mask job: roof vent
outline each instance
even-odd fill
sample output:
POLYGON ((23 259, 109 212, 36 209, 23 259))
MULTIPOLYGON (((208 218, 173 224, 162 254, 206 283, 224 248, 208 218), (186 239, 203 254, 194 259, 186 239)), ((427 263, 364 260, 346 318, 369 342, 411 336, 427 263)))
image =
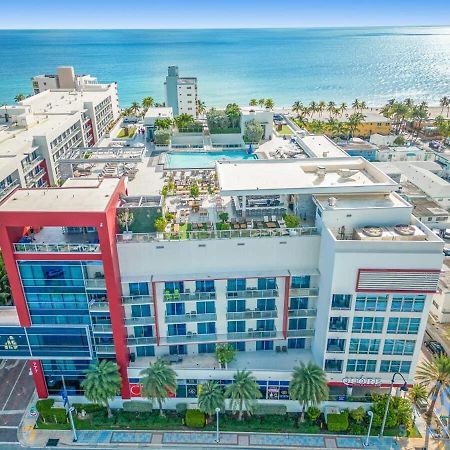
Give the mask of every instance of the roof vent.
POLYGON ((319 177, 323 177, 321 178, 325 177, 326 173, 326 168, 323 166, 317 166, 316 172, 318 176, 319 177))
POLYGON ((328 205, 331 207, 335 207, 337 202, 337 199, 335 197, 332 197, 328 198, 328 205))
POLYGON ((324 151, 322 155, 323 155, 323 158, 327 158, 329 153, 328 151, 324 151))

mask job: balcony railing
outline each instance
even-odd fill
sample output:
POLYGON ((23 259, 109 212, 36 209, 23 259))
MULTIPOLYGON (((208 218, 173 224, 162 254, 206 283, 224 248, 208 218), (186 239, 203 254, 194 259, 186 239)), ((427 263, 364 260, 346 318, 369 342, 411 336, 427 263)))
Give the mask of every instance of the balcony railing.
POLYGON ((31 175, 27 175, 25 178, 26 184, 33 183, 37 182, 45 173, 45 172, 44 168, 42 168, 36 173, 31 175))
POLYGON ((148 317, 138 317, 126 318, 125 321, 125 325, 151 325, 155 323, 155 318, 151 316, 146 316, 148 317))
POLYGON ((31 170, 37 165, 41 162, 45 160, 44 159, 42 156, 38 155, 37 157, 30 161, 22 165, 24 173, 28 173, 31 170))
POLYGON ((296 309, 292 310, 288 310, 288 316, 291 317, 315 317, 317 314, 317 309, 296 309))
POLYGON ((110 324, 93 324, 92 327, 93 332, 96 333, 112 333, 112 325, 110 324))
POLYGON ((97 345, 95 346, 97 353, 98 354, 115 354, 115 349, 114 345, 97 345))
POLYGON ((288 337, 310 337, 314 336, 315 332, 315 329, 300 329, 298 330, 288 330, 288 337))
POLYGON ((179 301, 202 300, 214 300, 216 297, 216 292, 180 292, 170 293, 166 292, 164 295, 164 301, 179 301))
POLYGON ((193 322, 199 322, 216 321, 217 317, 216 313, 200 313, 193 312, 184 314, 176 315, 165 315, 165 322, 168 324, 178 323, 193 322))
POLYGON ((122 302, 124 305, 143 304, 151 304, 152 302, 152 297, 149 295, 138 295, 134 296, 123 296, 122 298, 122 302))
POLYGON ((317 227, 300 227, 288 229, 284 228, 266 229, 224 230, 194 231, 189 231, 181 233, 170 232, 152 233, 134 233, 131 235, 126 235, 118 234, 116 238, 118 243, 131 243, 161 241, 186 240, 224 239, 241 238, 287 237, 293 237, 317 235, 319 234, 317 227))
POLYGON ((301 296, 306 297, 311 297, 318 296, 319 290, 318 288, 291 288, 289 291, 289 296, 292 297, 297 297, 301 296))
POLYGON ((253 339, 258 339, 275 338, 277 335, 277 330, 265 331, 249 330, 245 332, 231 332, 227 333, 227 338, 230 340, 253 339))
POLYGON ((249 310, 238 312, 227 312, 226 316, 227 320, 235 320, 250 319, 273 318, 278 318, 278 313, 276 309, 274 310, 249 310))
POLYGON ((227 298, 269 298, 278 297, 278 289, 267 289, 263 290, 253 289, 245 289, 247 290, 233 291, 227 291, 227 298))
POLYGON ((92 301, 94 302, 90 302, 88 306, 90 311, 108 311, 109 309, 109 305, 108 301, 92 301))
POLYGON ((213 333, 207 334, 189 333, 186 335, 182 335, 168 336, 164 338, 161 338, 161 342, 169 343, 172 344, 177 343, 175 344, 182 343, 193 343, 209 341, 213 342, 217 341, 217 334, 213 333))
POLYGON ((15 188, 19 185, 19 181, 18 180, 14 180, 13 182, 5 186, 1 187, 0 188, 0 200, 7 195, 15 188))
POLYGON ((63 243, 55 244, 57 243, 15 243, 14 248, 15 252, 43 253, 88 253, 100 253, 100 244, 91 244, 87 243, 83 244, 63 243))
POLYGON ((139 346, 144 345, 155 344, 156 342, 156 338, 154 337, 137 337, 139 338, 133 337, 128 337, 127 341, 127 345, 132 346, 139 346))
POLYGON ((105 289, 106 287, 105 279, 101 278, 97 278, 99 279, 85 279, 85 287, 88 289, 105 289))

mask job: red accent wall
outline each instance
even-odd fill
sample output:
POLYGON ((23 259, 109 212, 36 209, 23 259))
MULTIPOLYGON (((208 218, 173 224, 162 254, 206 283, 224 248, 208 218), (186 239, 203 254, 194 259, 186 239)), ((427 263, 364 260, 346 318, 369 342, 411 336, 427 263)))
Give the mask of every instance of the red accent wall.
POLYGON ((46 383, 40 360, 30 360, 29 363, 36 388, 37 393, 39 398, 43 399, 48 397, 48 392, 46 383))
POLYGON ((157 303, 156 294, 156 284, 157 283, 153 282, 151 283, 152 289, 152 296, 154 311, 155 322, 155 326, 156 342, 159 347, 160 344, 160 334, 159 330, 158 313, 157 303))
POLYGON ((285 290, 284 299, 283 320, 283 335, 284 339, 287 339, 288 331, 288 323, 289 303, 289 299, 290 289, 291 277, 286 275, 285 280, 285 290))

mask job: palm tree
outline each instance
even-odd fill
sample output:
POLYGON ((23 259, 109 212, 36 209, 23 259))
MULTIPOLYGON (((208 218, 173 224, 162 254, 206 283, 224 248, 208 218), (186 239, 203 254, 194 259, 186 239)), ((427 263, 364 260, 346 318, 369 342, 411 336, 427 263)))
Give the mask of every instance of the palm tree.
POLYGON ((154 363, 150 363, 148 368, 141 371, 139 375, 144 375, 141 381, 142 385, 142 395, 147 398, 152 400, 156 399, 159 407, 160 415, 163 416, 163 412, 162 407, 165 400, 168 396, 169 392, 176 393, 176 373, 166 362, 158 358, 154 363))
POLYGON ((317 106, 317 110, 319 113, 319 117, 321 117, 323 112, 325 109, 327 105, 325 101, 321 100, 318 104, 317 106))
POLYGON ((326 128, 327 132, 332 136, 330 137, 335 137, 336 135, 337 126, 340 122, 332 117, 331 117, 327 120, 326 124, 326 128))
POLYGON ((317 103, 315 101, 311 101, 309 105, 308 111, 311 116, 317 111, 317 103))
POLYGON ((19 102, 25 99, 27 97, 24 94, 20 93, 18 94, 14 97, 15 102, 19 102))
POLYGON ((4 262, 2 257, 0 253, 0 305, 5 305, 10 304, 12 299, 11 294, 10 286, 4 262))
POLYGON ((301 101, 295 101, 291 108, 293 112, 299 115, 300 112, 303 111, 304 107, 301 101))
POLYGON ((441 355, 430 361, 423 362, 416 371, 416 380, 421 384, 425 386, 431 386, 429 394, 431 398, 431 401, 425 415, 427 425, 426 430, 425 443, 424 447, 428 448, 429 437, 431 424, 436 401, 439 396, 441 389, 445 389, 450 383, 450 359, 446 356, 441 355))
POLYGON ((142 107, 146 110, 153 106, 154 104, 154 99, 152 97, 148 96, 149 97, 145 97, 142 101, 142 107))
POLYGON ((242 370, 244 371, 237 371, 233 378, 233 383, 228 385, 225 392, 225 397, 230 398, 231 400, 231 407, 234 412, 239 411, 238 419, 242 420, 244 409, 251 415, 255 404, 255 400, 262 396, 255 378, 250 371, 242 370))
POLYGON ((355 99, 352 104, 353 105, 351 105, 353 109, 358 110, 359 110, 360 106, 360 103, 358 99, 355 99))
POLYGON ((249 106, 257 106, 258 104, 258 100, 254 98, 252 98, 249 103, 249 106))
POLYGON ((271 99, 269 98, 265 100, 265 105, 264 105, 266 109, 272 110, 274 106, 274 101, 271 99))
POLYGON ((129 108, 130 112, 136 116, 140 113, 140 106, 138 102, 133 102, 129 108))
POLYGON ((290 395, 293 400, 297 400, 300 404, 302 409, 300 420, 302 423, 304 420, 306 407, 313 406, 317 407, 321 402, 328 399, 329 392, 327 384, 327 380, 325 372, 318 366, 311 362, 304 364, 302 361, 299 366, 294 368, 292 379, 289 385, 289 389, 290 395))
POLYGON ((353 136, 355 132, 361 124, 364 121, 365 117, 362 113, 358 112, 351 114, 348 119, 347 124, 349 131, 349 139, 353 136))
POLYGON ((445 96, 440 99, 441 112, 441 116, 443 113, 443 109, 447 107, 447 116, 448 118, 448 113, 450 105, 450 98, 446 96, 445 96))
POLYGON ((348 107, 346 103, 344 102, 342 103, 341 103, 339 107, 340 115, 342 116, 347 109, 348 107))
POLYGON ((425 403, 428 397, 428 394, 426 389, 423 385, 419 384, 415 384, 409 389, 407 394, 411 401, 416 405, 420 405, 425 403))
POLYGON ((361 101, 359 104, 359 108, 361 111, 367 108, 367 105, 365 101, 361 101))
POLYGON ((120 392, 122 381, 117 364, 115 362, 106 360, 98 360, 86 370, 86 377, 81 384, 84 390, 84 394, 87 399, 97 404, 106 406, 109 419, 113 416, 109 405, 109 401, 114 399, 120 392))
POLYGON ((206 414, 211 418, 217 408, 220 408, 222 412, 225 410, 225 406, 224 393, 222 387, 215 381, 209 381, 203 385, 198 399, 198 406, 200 410, 206 414))
POLYGON ((199 99, 197 101, 197 112, 199 115, 203 115, 206 111, 206 106, 205 102, 204 102, 199 99))
POLYGON ((331 118, 336 112, 336 103, 333 101, 329 101, 326 108, 331 118))
POLYGON ((326 128, 326 126, 324 122, 320 120, 314 119, 312 119, 307 125, 307 129, 310 133, 317 134, 323 134, 326 128))
POLYGON ((262 98, 258 100, 258 104, 260 107, 264 107, 265 105, 266 100, 263 98, 262 98))

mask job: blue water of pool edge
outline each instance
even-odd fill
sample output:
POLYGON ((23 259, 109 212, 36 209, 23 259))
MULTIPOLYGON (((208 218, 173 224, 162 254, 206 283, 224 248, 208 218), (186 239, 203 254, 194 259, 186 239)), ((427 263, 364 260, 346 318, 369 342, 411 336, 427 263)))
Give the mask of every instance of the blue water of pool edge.
POLYGON ((257 159, 257 156, 253 154, 248 154, 246 150, 231 150, 227 151, 199 152, 179 151, 181 152, 167 152, 165 160, 165 169, 203 169, 214 168, 216 161, 225 160, 240 160, 257 159))

